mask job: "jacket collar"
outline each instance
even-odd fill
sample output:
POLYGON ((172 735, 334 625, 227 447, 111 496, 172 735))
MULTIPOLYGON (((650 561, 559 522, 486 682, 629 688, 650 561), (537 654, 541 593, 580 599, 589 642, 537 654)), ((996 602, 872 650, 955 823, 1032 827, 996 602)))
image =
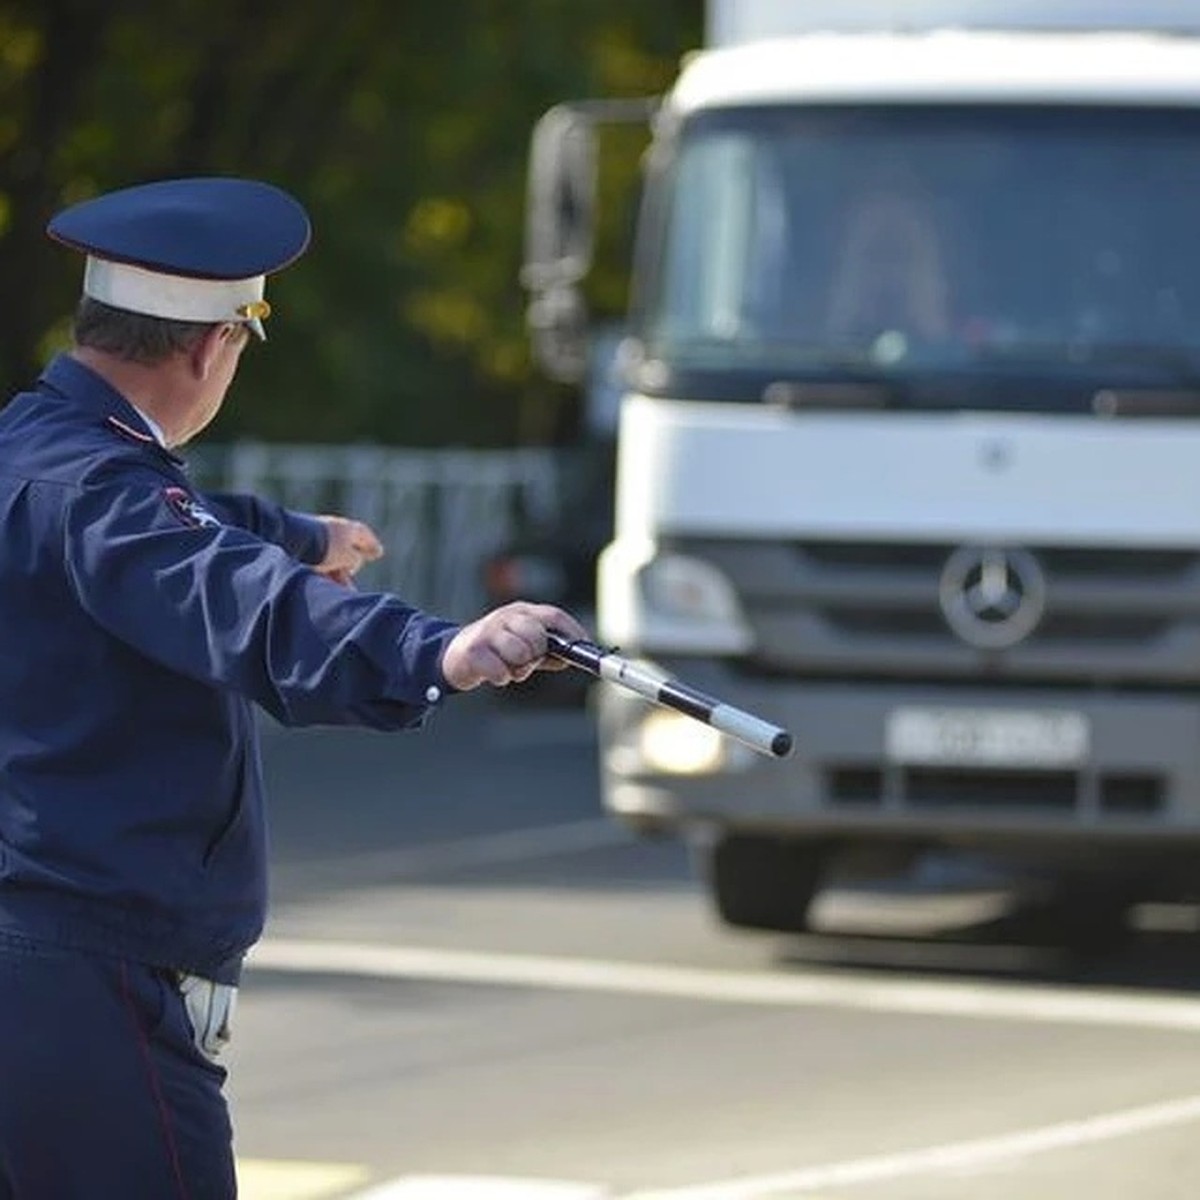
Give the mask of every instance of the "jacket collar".
POLYGON ((181 464, 183 460, 161 444, 155 432, 138 409, 100 375, 69 354, 58 354, 48 365, 37 381, 39 389, 51 391, 85 409, 122 437, 158 451, 174 463, 181 464))

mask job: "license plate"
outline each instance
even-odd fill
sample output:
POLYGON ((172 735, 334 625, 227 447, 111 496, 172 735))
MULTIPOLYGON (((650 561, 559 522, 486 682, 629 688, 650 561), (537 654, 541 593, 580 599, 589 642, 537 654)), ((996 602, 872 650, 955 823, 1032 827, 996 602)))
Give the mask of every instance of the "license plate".
POLYGON ((888 714, 885 731, 885 747, 888 758, 897 764, 1009 767, 1058 768, 1076 767, 1087 758, 1090 745, 1090 727, 1085 715, 1067 710, 1011 710, 901 707, 888 714))

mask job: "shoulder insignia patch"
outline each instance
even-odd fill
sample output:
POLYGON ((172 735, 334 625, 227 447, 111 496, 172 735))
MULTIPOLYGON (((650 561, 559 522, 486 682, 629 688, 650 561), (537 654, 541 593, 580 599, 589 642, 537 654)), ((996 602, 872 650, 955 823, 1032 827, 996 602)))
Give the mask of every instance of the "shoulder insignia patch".
POLYGON ((218 527, 222 524, 217 517, 205 508, 183 488, 177 487, 164 488, 164 496, 169 506, 186 525, 194 527, 218 527))

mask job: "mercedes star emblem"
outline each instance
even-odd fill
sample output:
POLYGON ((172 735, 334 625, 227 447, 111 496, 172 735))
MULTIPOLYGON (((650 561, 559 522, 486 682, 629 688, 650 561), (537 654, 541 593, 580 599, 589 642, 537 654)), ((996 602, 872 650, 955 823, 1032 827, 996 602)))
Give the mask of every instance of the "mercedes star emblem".
POLYGON ((1032 555, 1023 550, 979 547, 962 547, 952 553, 944 565, 939 584, 939 602, 947 623, 962 640, 977 648, 995 650, 1010 647, 1030 635, 1042 617, 1045 605, 1045 581, 1040 566, 1032 555))

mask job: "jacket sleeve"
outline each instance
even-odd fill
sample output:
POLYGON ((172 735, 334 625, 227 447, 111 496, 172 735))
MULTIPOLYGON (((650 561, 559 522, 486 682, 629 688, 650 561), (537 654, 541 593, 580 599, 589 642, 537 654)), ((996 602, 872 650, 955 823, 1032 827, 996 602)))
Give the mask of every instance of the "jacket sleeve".
POLYGON ((315 565, 324 558, 328 545, 328 533, 325 524, 314 516, 293 512, 276 503, 252 495, 228 493, 205 493, 202 501, 224 524, 235 525, 252 533, 261 539, 279 546, 300 562, 315 565))
POLYGON ((433 704, 450 691, 439 666, 446 646, 459 626, 429 615, 388 594, 357 592, 325 579, 278 547, 237 526, 223 525, 197 496, 149 471, 125 473, 116 481, 86 487, 69 498, 63 511, 65 574, 81 605, 101 627, 151 660, 191 678, 244 694, 285 724, 357 724, 385 730, 419 724, 433 704))

